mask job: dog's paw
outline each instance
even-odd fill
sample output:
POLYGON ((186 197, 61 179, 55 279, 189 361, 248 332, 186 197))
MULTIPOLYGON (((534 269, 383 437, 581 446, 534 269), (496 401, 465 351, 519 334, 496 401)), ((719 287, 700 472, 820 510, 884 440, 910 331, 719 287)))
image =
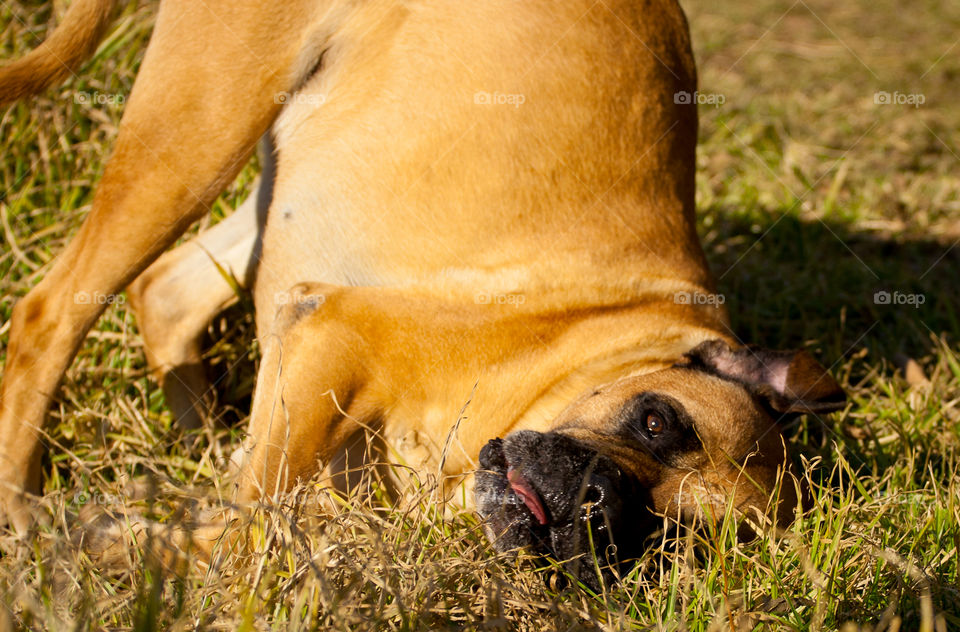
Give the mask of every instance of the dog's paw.
POLYGON ((112 511, 93 505, 85 505, 80 511, 76 528, 71 530, 71 538, 78 547, 82 548, 89 557, 105 567, 129 567, 136 558, 137 551, 148 538, 149 522, 137 513, 122 511, 112 511))
POLYGON ((79 513, 77 527, 71 530, 71 538, 87 555, 104 569, 127 569, 144 559, 159 564, 168 571, 179 573, 184 569, 185 557, 179 546, 178 530, 148 519, 136 512, 123 508, 110 509, 86 505, 79 513))

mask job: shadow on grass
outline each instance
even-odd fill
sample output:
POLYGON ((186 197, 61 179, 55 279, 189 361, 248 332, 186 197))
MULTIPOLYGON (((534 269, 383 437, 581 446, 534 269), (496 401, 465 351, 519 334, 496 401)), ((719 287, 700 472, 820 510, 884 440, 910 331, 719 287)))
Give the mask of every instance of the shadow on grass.
MULTIPOLYGON (((878 371, 891 370, 899 354, 922 361, 941 355, 941 340, 954 344, 960 339, 959 302, 955 279, 960 279, 960 247, 938 236, 904 237, 866 232, 843 222, 798 219, 794 215, 770 213, 768 219, 758 221, 758 213, 717 207, 703 210, 703 239, 706 253, 730 312, 734 333, 744 342, 775 348, 808 348, 835 374, 855 388, 868 385, 878 371)), ((885 454, 859 454, 860 463, 879 457, 885 454)), ((890 466, 890 462, 873 462, 880 467, 890 466)))
POLYGON ((721 293, 725 294, 736 334, 746 342, 775 347, 813 346, 827 365, 866 348, 873 362, 900 353, 919 358, 935 352, 931 334, 944 335, 955 341, 960 333, 956 280, 960 278, 960 249, 946 239, 884 236, 858 230, 848 224, 829 221, 802 221, 791 215, 771 216, 766 224, 728 209, 709 208, 704 214, 713 224, 705 231, 704 244, 721 293))

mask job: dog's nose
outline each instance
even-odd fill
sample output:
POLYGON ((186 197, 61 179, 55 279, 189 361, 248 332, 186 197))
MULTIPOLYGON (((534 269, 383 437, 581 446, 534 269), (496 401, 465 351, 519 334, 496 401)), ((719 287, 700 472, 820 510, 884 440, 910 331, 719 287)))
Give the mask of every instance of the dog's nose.
POLYGON ((602 517, 604 511, 609 509, 611 502, 615 497, 615 483, 607 476, 592 474, 584 485, 580 502, 580 519, 586 521, 590 521, 602 517))
POLYGON ((583 501, 597 504, 601 504, 607 498, 611 491, 611 484, 608 478, 604 476, 592 475, 585 487, 583 501))

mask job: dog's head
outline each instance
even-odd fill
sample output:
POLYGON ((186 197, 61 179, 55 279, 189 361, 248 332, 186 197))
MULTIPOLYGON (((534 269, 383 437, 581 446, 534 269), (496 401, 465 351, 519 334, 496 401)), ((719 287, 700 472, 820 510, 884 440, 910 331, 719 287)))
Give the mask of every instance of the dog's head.
POLYGON ((716 339, 699 345, 673 367, 613 382, 579 398, 560 415, 549 432, 519 431, 489 442, 481 451, 475 489, 477 506, 495 546, 501 550, 524 547, 565 560, 580 556, 569 568, 589 584, 595 584, 593 551, 602 566, 640 554, 639 546, 656 523, 655 515, 722 517, 729 505, 744 513, 758 510, 788 525, 798 501, 792 479, 783 477, 791 462, 778 424, 798 414, 828 412, 842 407, 846 396, 838 384, 807 352, 773 352, 754 348, 733 349, 716 339))

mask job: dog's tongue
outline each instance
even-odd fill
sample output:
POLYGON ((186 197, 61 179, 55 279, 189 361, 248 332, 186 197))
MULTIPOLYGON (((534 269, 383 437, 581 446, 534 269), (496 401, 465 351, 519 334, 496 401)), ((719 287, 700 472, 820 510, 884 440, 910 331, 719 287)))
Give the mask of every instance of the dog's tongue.
POLYGON ((539 496, 523 475, 512 467, 508 467, 507 478, 510 485, 513 490, 523 501, 533 514, 540 525, 547 525, 547 518, 545 510, 539 496))

